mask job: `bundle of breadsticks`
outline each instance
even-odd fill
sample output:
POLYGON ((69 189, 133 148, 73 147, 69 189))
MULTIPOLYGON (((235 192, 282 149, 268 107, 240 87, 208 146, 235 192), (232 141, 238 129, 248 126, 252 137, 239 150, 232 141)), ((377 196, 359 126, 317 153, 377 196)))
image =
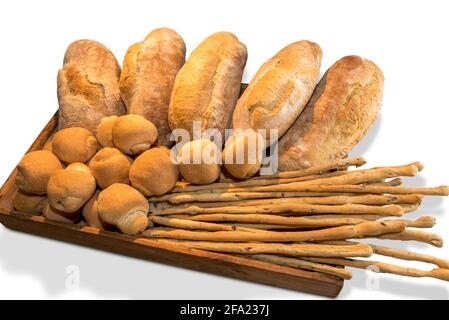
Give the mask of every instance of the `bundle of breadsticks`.
POLYGON ((439 235, 421 230, 435 226, 435 217, 423 216, 417 219, 407 219, 407 214, 418 209, 424 196, 449 196, 449 187, 403 187, 401 177, 412 177, 423 169, 423 164, 416 162, 401 166, 380 167, 350 170, 350 167, 358 167, 365 164, 364 158, 347 158, 330 163, 299 170, 282 172, 269 176, 258 176, 244 181, 232 182, 218 182, 206 185, 194 185, 180 183, 166 195, 149 197, 151 207, 149 218, 151 227, 142 234, 147 237, 192 248, 231 254, 280 265, 326 273, 345 279, 351 279, 352 273, 344 266, 414 277, 431 277, 449 281, 449 261, 414 252, 386 247, 355 240, 372 238, 405 241, 418 241, 442 248, 443 240, 439 235), (371 257, 372 254, 429 263, 437 266, 429 271, 415 269, 374 260, 357 259, 371 257))

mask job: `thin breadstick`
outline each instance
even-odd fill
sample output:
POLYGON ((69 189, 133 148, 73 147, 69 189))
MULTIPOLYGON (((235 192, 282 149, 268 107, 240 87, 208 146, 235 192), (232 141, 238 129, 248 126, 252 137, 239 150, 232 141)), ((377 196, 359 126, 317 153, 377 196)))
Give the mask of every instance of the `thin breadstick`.
POLYGON ((419 230, 407 229, 397 233, 385 234, 377 236, 380 239, 395 240, 406 241, 413 241, 422 242, 441 248, 443 245, 443 240, 440 235, 419 230))
POLYGON ((338 171, 330 173, 320 174, 290 178, 269 178, 265 179, 249 180, 234 182, 221 182, 213 183, 205 185, 193 185, 183 182, 178 183, 169 193, 188 192, 205 191, 203 190, 219 189, 238 188, 258 186, 263 186, 288 183, 295 182, 307 181, 317 179, 339 176, 347 173, 347 171, 338 171))
POLYGON ((326 229, 307 231, 277 232, 272 231, 268 232, 253 232, 231 231, 202 232, 198 231, 176 230, 169 231, 149 229, 143 233, 144 236, 152 238, 164 238, 188 240, 227 242, 248 242, 252 241, 267 242, 293 242, 312 241, 341 240, 355 238, 379 236, 383 234, 392 233, 397 233, 405 229, 406 223, 399 221, 370 221, 355 225, 335 227, 326 229))
POLYGON ((189 220, 172 218, 168 218, 157 216, 149 216, 149 220, 153 223, 156 223, 165 226, 175 228, 191 230, 196 230, 219 231, 239 231, 254 232, 258 232, 261 230, 256 230, 248 228, 221 224, 189 220))
POLYGON ((260 230, 274 231, 285 230, 289 230, 303 229, 295 226, 277 225, 273 224, 264 224, 244 223, 221 223, 226 225, 238 227, 255 229, 260 230))
POLYGON ((431 277, 446 281, 449 281, 449 269, 438 268, 428 271, 411 268, 407 268, 387 263, 380 262, 376 261, 356 260, 352 259, 336 258, 308 258, 305 259, 313 262, 324 263, 334 265, 346 266, 351 267, 370 270, 374 272, 383 273, 387 273, 411 277, 431 277))
POLYGON ((157 241, 184 246, 191 248, 209 251, 227 253, 252 254, 273 254, 303 257, 370 257, 372 254, 372 250, 370 246, 363 244, 358 244, 350 246, 340 246, 313 244, 284 244, 262 243, 256 243, 250 242, 238 243, 194 241, 183 241, 167 239, 160 239, 157 241))
MULTIPOLYGON (((367 243, 372 248, 374 253, 380 255, 391 257, 398 259, 410 261, 418 261, 433 264, 441 268, 449 269, 449 261, 447 260, 424 254, 422 254, 406 250, 386 247, 367 243)), ((338 245, 352 245, 357 244, 360 242, 350 241, 330 241, 326 242, 322 242, 323 244, 338 245)))
POLYGON ((304 269, 323 273, 328 274, 334 275, 343 279, 348 280, 352 279, 352 272, 346 269, 335 267, 324 264, 308 261, 296 258, 277 256, 278 255, 258 254, 253 255, 245 255, 245 257, 268 263, 296 268, 304 269))
POLYGON ((369 185, 374 186, 401 186, 403 182, 401 178, 396 178, 389 181, 377 182, 373 183, 369 183, 369 185))
POLYGON ((251 206, 268 205, 290 203, 326 204, 330 204, 334 205, 341 204, 355 204, 378 205, 383 205, 399 203, 404 204, 410 203, 411 204, 421 203, 422 199, 422 195, 369 195, 343 196, 315 197, 293 198, 281 198, 267 199, 247 200, 224 202, 198 202, 176 205, 177 206, 169 205, 158 205, 150 211, 155 213, 168 208, 173 209, 185 209, 191 206, 194 206, 202 208, 212 208, 230 206, 251 206))
POLYGON ((403 214, 403 210, 401 206, 395 205, 378 206, 354 204, 332 205, 317 205, 298 203, 282 203, 280 204, 257 206, 246 206, 242 207, 238 206, 232 206, 212 208, 205 208, 192 206, 180 209, 176 208, 170 208, 159 211, 152 212, 153 215, 191 214, 223 213, 234 214, 240 214, 249 213, 253 214, 260 213, 279 214, 296 213, 304 215, 312 215, 322 213, 327 213, 360 214, 373 214, 387 216, 400 216, 403 214))
POLYGON ((403 208, 403 212, 406 213, 408 213, 413 212, 419 209, 420 205, 420 203, 408 204, 403 204, 397 203, 403 208))
POLYGON ((348 158, 344 159, 338 160, 337 161, 316 166, 305 169, 296 170, 292 171, 279 172, 279 173, 268 176, 260 176, 249 179, 249 180, 253 180, 271 178, 275 179, 278 178, 289 178, 305 176, 309 175, 318 174, 332 170, 344 170, 351 166, 357 166, 355 167, 363 166, 366 162, 366 160, 362 158, 348 158))
POLYGON ((248 199, 282 198, 293 197, 318 197, 340 195, 347 195, 347 193, 333 193, 311 192, 254 192, 232 193, 209 193, 195 192, 193 193, 185 193, 167 194, 160 196, 154 196, 149 198, 149 201, 155 203, 167 201, 171 203, 200 202, 223 202, 236 201, 248 199))
POLYGON ((298 197, 302 196, 306 197, 321 196, 332 196, 334 192, 346 194, 348 193, 365 194, 409 194, 436 195, 445 196, 449 195, 449 186, 444 186, 429 188, 400 187, 382 186, 356 185, 311 185, 293 186, 288 184, 275 187, 281 187, 282 191, 272 192, 242 192, 230 193, 226 192, 208 193, 196 192, 198 193, 171 194, 155 197, 151 197, 149 201, 168 201, 174 203, 190 202, 197 201, 202 202, 225 201, 230 201, 260 198, 287 197, 298 197))

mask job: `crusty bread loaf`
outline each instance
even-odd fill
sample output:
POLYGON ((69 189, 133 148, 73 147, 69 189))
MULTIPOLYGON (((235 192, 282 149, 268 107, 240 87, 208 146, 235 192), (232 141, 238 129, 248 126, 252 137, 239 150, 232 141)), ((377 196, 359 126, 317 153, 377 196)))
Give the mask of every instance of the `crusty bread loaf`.
POLYGON ((322 54, 321 48, 317 44, 307 41, 298 41, 287 46, 262 65, 238 101, 233 114, 232 125, 234 129, 267 129, 278 129, 278 137, 282 136, 297 118, 304 108, 312 94, 318 80, 322 54))
POLYGON ((148 34, 144 41, 132 45, 128 50, 124 59, 123 68, 120 79, 120 92, 128 113, 140 115, 153 123, 158 128, 158 145, 163 145, 167 146, 171 144, 170 137, 170 129, 168 123, 168 108, 174 81, 179 70, 185 62, 185 55, 186 49, 185 44, 181 36, 171 29, 165 28, 159 28, 148 34))
POLYGON ((376 118, 381 105, 382 99, 384 78, 381 70, 372 62, 357 56, 347 56, 337 61, 326 73, 320 81, 312 97, 301 115, 281 139, 279 145, 279 170, 295 170, 333 161, 346 156, 353 146, 360 141, 376 118))
POLYGON ((228 32, 218 32, 205 39, 192 53, 177 75, 173 89, 169 109, 169 122, 171 130, 180 129, 185 129, 189 131, 191 140, 201 138, 192 136, 193 121, 201 121, 201 130, 216 128, 223 134, 225 128, 229 128, 233 110, 240 93, 242 75, 246 63, 247 55, 246 46, 240 42, 234 35, 228 32))
POLYGON ((125 113, 125 109, 120 97, 118 81, 120 74, 120 68, 114 56, 111 51, 98 42, 90 40, 79 40, 72 43, 67 49, 64 58, 64 64, 62 69, 58 73, 59 126, 59 128, 76 127, 83 127, 95 134, 97 126, 101 118, 112 115, 121 115, 125 113))

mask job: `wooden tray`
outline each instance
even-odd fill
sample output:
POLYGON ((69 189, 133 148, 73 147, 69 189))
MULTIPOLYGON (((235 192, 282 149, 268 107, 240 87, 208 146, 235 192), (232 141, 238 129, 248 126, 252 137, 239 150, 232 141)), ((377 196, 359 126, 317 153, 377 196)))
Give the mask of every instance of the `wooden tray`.
MULTIPOLYGON (((0 190, 0 222, 8 228, 37 235, 131 256, 181 267, 280 287, 295 290, 331 297, 337 296, 343 287, 343 280, 334 276, 287 267, 279 266, 253 260, 172 245, 168 245, 149 239, 129 236, 116 232, 103 231, 96 228, 74 225, 51 221, 41 216, 36 216, 15 211, 13 207, 13 199, 17 190, 14 181, 16 173, 15 168, 0 190)), ((56 113, 41 132, 28 151, 33 151, 41 149, 45 143, 56 129, 58 121, 58 113, 56 113)))

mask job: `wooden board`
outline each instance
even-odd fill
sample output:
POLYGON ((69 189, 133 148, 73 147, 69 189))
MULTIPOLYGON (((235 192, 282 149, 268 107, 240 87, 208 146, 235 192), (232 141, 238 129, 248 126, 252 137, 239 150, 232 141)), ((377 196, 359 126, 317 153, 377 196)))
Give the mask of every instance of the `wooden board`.
MULTIPOLYGON (((34 216, 29 214, 18 212, 13 209, 13 199, 17 189, 14 182, 16 170, 14 170, 0 190, 0 222, 8 228, 41 236, 73 243, 135 257, 191 269, 289 289, 331 297, 337 296, 343 287, 343 280, 334 276, 266 263, 219 253, 214 253, 201 250, 191 249, 180 246, 163 244, 157 241, 149 239, 129 236, 116 232, 105 231, 94 228, 68 224, 53 221, 46 219, 42 216, 34 216)), ((40 150, 57 127, 58 117, 56 113, 31 146, 28 151, 40 150)), ((3 245, 15 245, 11 243, 3 245)))

